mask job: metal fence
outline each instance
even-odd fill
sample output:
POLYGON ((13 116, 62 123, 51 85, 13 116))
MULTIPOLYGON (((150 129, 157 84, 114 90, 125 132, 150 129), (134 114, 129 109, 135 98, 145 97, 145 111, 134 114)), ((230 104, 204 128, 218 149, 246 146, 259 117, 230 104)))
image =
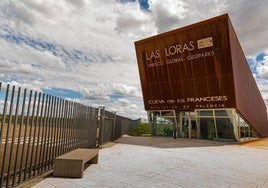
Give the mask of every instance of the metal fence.
POLYGON ((131 130, 135 129, 141 123, 141 119, 136 120, 132 120, 128 118, 121 116, 115 114, 117 113, 106 111, 103 107, 99 109, 100 115, 100 128, 99 145, 106 142, 113 141, 118 138, 125 134, 131 130))
POLYGON ((122 117, 110 112, 106 111, 102 108, 98 109, 94 108, 43 93, 25 89, 21 89, 21 87, 12 87, 8 84, 4 86, 0 81, 0 175, 0 187, 13 187, 41 174, 53 168, 55 158, 61 155, 77 148, 93 148, 100 145, 105 142, 114 140, 137 126, 140 121, 122 117))

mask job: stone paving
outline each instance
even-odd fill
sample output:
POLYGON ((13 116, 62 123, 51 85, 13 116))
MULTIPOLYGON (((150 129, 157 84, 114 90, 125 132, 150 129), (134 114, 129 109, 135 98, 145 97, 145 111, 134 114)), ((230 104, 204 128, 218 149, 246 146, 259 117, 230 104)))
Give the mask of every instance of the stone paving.
POLYGON ((127 187, 132 188, 139 188, 150 187, 154 188, 203 187, 220 187, 249 188, 253 187, 264 188, 268 188, 268 141, 260 146, 257 144, 246 144, 240 145, 211 141, 191 139, 179 139, 152 137, 125 137, 120 138, 116 143, 110 143, 100 150, 99 159, 99 163, 91 165, 85 169, 83 178, 79 179, 71 179, 50 177, 32 186, 36 188, 53 188, 57 187, 66 188, 86 187, 109 188, 123 188, 127 187))

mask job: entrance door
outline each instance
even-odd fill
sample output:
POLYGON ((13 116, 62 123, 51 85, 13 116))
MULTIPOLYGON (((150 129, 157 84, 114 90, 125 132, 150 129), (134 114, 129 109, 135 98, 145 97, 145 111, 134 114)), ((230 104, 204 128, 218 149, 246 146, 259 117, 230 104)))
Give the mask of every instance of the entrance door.
POLYGON ((200 118, 200 135, 202 139, 212 139, 216 138, 216 133, 214 121, 214 118, 200 118))
POLYGON ((188 138, 198 138, 198 131, 196 122, 195 113, 193 112, 183 112, 181 124, 181 137, 188 138))
POLYGON ((198 138, 198 131, 196 122, 195 118, 193 121, 191 118, 191 137, 189 138, 198 138))

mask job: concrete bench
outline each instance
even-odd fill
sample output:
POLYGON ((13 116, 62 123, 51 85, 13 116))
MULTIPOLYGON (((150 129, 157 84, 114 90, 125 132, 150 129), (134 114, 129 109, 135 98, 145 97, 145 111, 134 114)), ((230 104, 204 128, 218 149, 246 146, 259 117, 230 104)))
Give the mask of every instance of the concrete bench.
POLYGON ((64 177, 79 178, 83 177, 84 165, 87 163, 93 164, 97 164, 98 163, 98 159, 99 149, 84 149, 80 148, 60 156, 55 159, 54 171, 53 176, 60 177, 64 177))

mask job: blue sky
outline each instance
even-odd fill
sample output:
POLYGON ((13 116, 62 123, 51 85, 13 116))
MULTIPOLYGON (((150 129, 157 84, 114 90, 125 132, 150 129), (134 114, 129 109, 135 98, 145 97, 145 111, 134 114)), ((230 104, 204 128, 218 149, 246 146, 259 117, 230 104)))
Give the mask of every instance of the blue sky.
POLYGON ((26 0, 22 1, 10 0, 0 1, 0 81, 40 91, 57 96, 66 98, 95 107, 104 105, 107 110, 114 111, 121 115, 133 118, 147 118, 144 110, 134 44, 138 40, 226 13, 229 14, 251 69, 264 98, 268 102, 268 89, 267 85, 268 75, 268 25, 266 25, 268 1, 264 0, 253 1, 247 0, 228 1, 210 0, 197 1, 185 0, 154 0, 150 1, 144 0, 100 0, 96 1, 80 0, 73 1, 69 0, 56 1, 52 0, 26 0))

